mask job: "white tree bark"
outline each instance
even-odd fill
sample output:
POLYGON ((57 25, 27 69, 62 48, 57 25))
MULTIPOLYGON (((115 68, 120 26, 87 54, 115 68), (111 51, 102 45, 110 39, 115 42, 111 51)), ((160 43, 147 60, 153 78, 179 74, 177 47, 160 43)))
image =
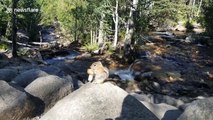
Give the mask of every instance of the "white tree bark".
POLYGON ((202 4, 203 0, 200 0, 199 7, 198 8, 197 15, 198 17, 202 4))
POLYGON ((101 16, 101 21, 100 19, 99 25, 98 38, 98 44, 101 45, 99 44, 104 43, 104 33, 103 35, 104 27, 104 19, 105 15, 103 13, 101 16))
POLYGON ((138 1, 139 0, 133 0, 133 3, 131 8, 130 9, 129 18, 127 22, 126 28, 125 41, 126 44, 130 44, 131 42, 132 37, 134 30, 134 25, 133 16, 134 18, 133 14, 136 10, 137 9, 138 1))
POLYGON ((115 25, 115 29, 114 38, 113 47, 115 48, 117 46, 118 36, 118 27, 119 21, 118 8, 118 0, 116 0, 116 5, 115 10, 113 14, 113 18, 115 25))

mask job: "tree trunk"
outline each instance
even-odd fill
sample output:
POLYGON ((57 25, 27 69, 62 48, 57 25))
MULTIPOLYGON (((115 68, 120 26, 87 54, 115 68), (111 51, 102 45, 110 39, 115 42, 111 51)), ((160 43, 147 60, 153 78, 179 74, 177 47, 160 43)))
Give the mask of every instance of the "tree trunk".
POLYGON ((92 45, 93 43, 93 30, 90 30, 90 39, 91 37, 90 41, 92 45))
POLYGON ((198 17, 202 4, 203 0, 200 0, 199 7, 198 8, 197 15, 198 17))
POLYGON ((125 44, 131 44, 131 42, 134 30, 134 16, 133 15, 137 8, 138 0, 133 0, 133 4, 131 8, 130 9, 129 17, 127 22, 126 29, 125 40, 125 44))
POLYGON ((118 36, 118 27, 119 21, 118 8, 118 0, 116 0, 116 5, 114 13, 113 18, 115 25, 115 29, 114 38, 113 47, 115 48, 117 46, 118 36))
POLYGON ((103 14, 102 13, 101 18, 99 25, 98 38, 98 43, 99 45, 103 43, 104 43, 104 38, 103 40, 104 36, 103 32, 104 30, 104 19, 105 15, 103 14))
POLYGON ((17 36, 17 28, 16 25, 17 24, 16 20, 17 22, 16 17, 15 9, 17 6, 18 0, 12 0, 12 56, 14 57, 18 57, 17 52, 16 38, 17 36))

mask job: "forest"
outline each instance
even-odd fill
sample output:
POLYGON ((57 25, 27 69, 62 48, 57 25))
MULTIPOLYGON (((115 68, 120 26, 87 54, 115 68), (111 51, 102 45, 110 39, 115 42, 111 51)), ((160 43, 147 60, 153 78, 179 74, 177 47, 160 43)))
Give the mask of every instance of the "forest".
POLYGON ((0 116, 0 120, 115 120, 208 120, 212 120, 213 102, 213 7, 213 0, 0 0, 0 116))

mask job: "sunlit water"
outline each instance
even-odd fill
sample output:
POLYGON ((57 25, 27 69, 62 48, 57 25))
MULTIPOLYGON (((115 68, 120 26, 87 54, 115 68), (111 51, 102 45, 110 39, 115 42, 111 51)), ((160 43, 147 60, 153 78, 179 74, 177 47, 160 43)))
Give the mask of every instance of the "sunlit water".
POLYGON ((48 64, 52 64, 65 61, 66 60, 73 60, 77 55, 78 57, 79 53, 75 51, 71 51, 70 50, 69 55, 63 56, 58 56, 50 59, 46 59, 45 62, 48 64))

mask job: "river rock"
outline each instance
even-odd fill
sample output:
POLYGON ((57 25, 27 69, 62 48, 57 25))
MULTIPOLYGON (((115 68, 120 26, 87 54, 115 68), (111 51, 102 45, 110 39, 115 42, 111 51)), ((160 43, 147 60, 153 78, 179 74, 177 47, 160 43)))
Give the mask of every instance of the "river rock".
POLYGON ((176 99, 172 97, 165 95, 155 94, 151 96, 151 101, 156 104, 163 103, 165 103, 173 106, 178 107, 184 104, 184 102, 182 100, 178 99, 176 99))
POLYGON ((26 93, 21 90, 18 89, 11 86, 7 83, 4 81, 0 80, 0 100, 0 120, 23 120, 23 118, 31 116, 34 108, 34 104, 31 102, 29 98, 26 94, 26 93))
POLYGON ((61 100, 40 119, 41 120, 51 120, 55 119, 60 120, 109 120, 113 119, 124 120, 158 120, 158 118, 136 99, 120 88, 110 83, 99 84, 87 83, 87 84, 83 86, 77 90, 61 100))
POLYGON ((0 68, 3 68, 9 65, 9 62, 4 60, 0 60, 0 68))
POLYGON ((14 78, 15 78, 18 73, 18 71, 11 69, 0 69, 0 80, 5 80, 3 81, 9 82, 14 78))
POLYGON ((188 105, 186 106, 189 106, 185 109, 184 113, 176 120, 213 120, 213 113, 212 115, 213 107, 213 97, 212 97, 210 98, 209 98, 201 100, 197 100, 188 105))
POLYGON ((47 76, 46 76, 38 78, 28 85, 25 89, 28 93, 44 101, 45 105, 45 111, 52 107, 56 102, 65 96, 72 92, 73 88, 72 82, 65 79, 63 79, 57 76, 51 75, 47 76))
POLYGON ((182 111, 178 110, 176 107, 168 105, 168 104, 163 103, 159 104, 155 104, 147 102, 142 101, 143 104, 159 118, 157 119, 164 120, 175 120, 181 115, 182 111))
POLYGON ((55 66, 45 66, 41 68, 41 70, 49 74, 49 75, 53 75, 62 76, 64 75, 64 72, 59 68, 55 66))
POLYGON ((185 104, 184 103, 182 100, 178 99, 176 99, 172 97, 166 95, 156 94, 143 94, 131 93, 132 97, 133 96, 140 101, 151 102, 149 103, 158 104, 163 103, 173 106, 177 107, 177 108, 185 104))
POLYGON ((5 55, 6 54, 1 53, 0 54, 0 60, 5 60, 9 58, 5 55))
POLYGON ((37 69, 30 69, 32 70, 28 70, 22 73, 16 77, 12 80, 12 83, 14 83, 22 87, 25 87, 31 83, 31 82, 40 77, 46 76, 49 75, 45 72, 41 70, 37 69))

